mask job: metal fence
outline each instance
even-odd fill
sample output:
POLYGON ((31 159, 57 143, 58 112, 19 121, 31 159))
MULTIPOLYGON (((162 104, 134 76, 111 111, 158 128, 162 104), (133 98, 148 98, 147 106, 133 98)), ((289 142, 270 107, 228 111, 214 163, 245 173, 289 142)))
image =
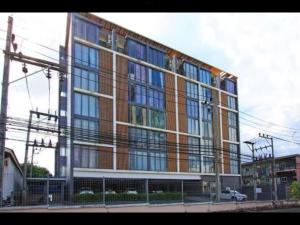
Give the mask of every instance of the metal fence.
MULTIPOLYGON (((196 180, 177 180, 133 179, 99 178, 74 178, 73 188, 73 192, 70 193, 68 184, 64 179, 48 178, 32 178, 27 180, 25 189, 19 186, 9 187, 5 183, 6 192, 6 196, 3 196, 3 206, 9 207, 20 206, 46 205, 53 206, 76 205, 113 205, 132 204, 145 203, 152 204, 179 203, 216 202, 214 185, 208 188, 203 186, 202 181, 196 180)), ((274 200, 271 185, 258 186, 257 200, 274 200)), ((242 199, 250 201, 254 200, 254 189, 250 185, 232 189, 233 190, 246 195, 248 199, 242 199)), ((277 190, 278 200, 288 199, 288 185, 278 185, 277 190)), ((223 189, 221 195, 221 201, 235 201, 239 200, 233 195, 228 194, 228 190, 223 189)))

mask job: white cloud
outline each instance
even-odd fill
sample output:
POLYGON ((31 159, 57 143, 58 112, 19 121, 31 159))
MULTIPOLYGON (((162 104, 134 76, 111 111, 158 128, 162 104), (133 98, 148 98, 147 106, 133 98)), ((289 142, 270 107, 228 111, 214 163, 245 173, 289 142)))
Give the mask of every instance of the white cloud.
MULTIPOLYGON (((238 76, 240 109, 265 120, 291 127, 300 127, 300 106, 299 89, 300 77, 298 73, 300 66, 299 56, 300 52, 300 14, 241 14, 187 13, 173 14, 157 13, 96 13, 101 17, 110 20, 135 32, 139 33, 199 59, 223 69, 238 76)), ((15 26, 14 30, 33 41, 41 43, 58 50, 59 44, 64 44, 66 14, 20 14, 14 13, 15 26)), ((9 112, 14 115, 23 114, 28 115, 29 106, 26 91, 25 80, 11 87, 10 92, 10 105, 9 112)), ((48 92, 43 90, 47 90, 47 81, 41 74, 28 79, 32 90, 34 103, 47 110, 48 92)), ((241 119, 241 141, 257 137, 258 130, 245 125, 246 122, 241 119)), ((276 151, 280 154, 285 154, 297 151, 296 145, 276 141, 276 151)), ((23 76, 20 65, 12 69, 12 79, 23 76)), ((38 47, 35 51, 41 51, 58 59, 57 52, 38 47)), ((15 144, 17 154, 22 161, 24 145, 20 144, 15 144)), ((33 52, 28 52, 34 45, 24 41, 22 51, 32 54, 38 54, 33 52)), ((1 24, 6 24, 8 14, 1 14, 0 19, 1 24)), ((0 58, 0 70, 2 71, 3 54, 0 58)), ((1 32, 0 38, 5 38, 5 34, 1 32)), ((247 151, 246 147, 242 143, 243 151, 247 151)), ((1 48, 4 48, 4 42, 1 40, 1 48)), ((268 129, 275 129, 271 125, 268 129)), ((31 73, 35 68, 30 68, 31 73)), ((55 108, 55 102, 51 107, 55 108)), ((6 26, 1 28, 6 30, 6 26)), ((241 118, 246 116, 241 114, 241 118)))

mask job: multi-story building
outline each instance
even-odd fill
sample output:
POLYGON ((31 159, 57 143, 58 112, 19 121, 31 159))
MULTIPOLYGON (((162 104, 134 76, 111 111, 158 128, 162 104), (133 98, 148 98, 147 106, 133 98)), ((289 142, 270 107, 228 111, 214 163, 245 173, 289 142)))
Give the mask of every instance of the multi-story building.
MULTIPOLYGON (((256 174, 253 172, 256 171, 257 185, 262 186, 267 185, 271 185, 272 181, 272 166, 273 158, 269 156, 270 157, 265 157, 259 158, 253 162, 244 163, 241 165, 242 171, 242 181, 245 186, 252 186, 254 181, 255 176, 252 175, 256 174)), ((277 185, 284 184, 290 185, 294 181, 300 181, 300 157, 299 153, 294 155, 289 155, 275 158, 275 165, 276 181, 277 185)))
POLYGON ((206 191, 215 185, 215 149, 219 150, 221 159, 219 165, 222 187, 233 186, 239 187, 240 181, 240 153, 237 84, 237 77, 222 70, 113 23, 89 13, 69 13, 67 22, 65 47, 60 47, 60 59, 68 71, 60 87, 60 121, 61 127, 60 150, 57 156, 56 173, 62 177, 66 177, 70 184, 80 178, 106 178, 164 180, 189 180, 201 185, 201 190, 206 191), (214 107, 217 107, 217 114, 213 115, 214 107), (70 127, 72 132, 68 133, 70 127))

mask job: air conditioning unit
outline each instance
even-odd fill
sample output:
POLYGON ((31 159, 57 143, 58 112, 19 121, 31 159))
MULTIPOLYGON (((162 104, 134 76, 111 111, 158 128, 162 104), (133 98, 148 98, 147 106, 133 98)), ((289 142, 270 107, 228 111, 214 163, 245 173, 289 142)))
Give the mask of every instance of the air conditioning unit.
POLYGON ((286 183, 287 181, 287 177, 281 177, 280 179, 281 183, 286 183))

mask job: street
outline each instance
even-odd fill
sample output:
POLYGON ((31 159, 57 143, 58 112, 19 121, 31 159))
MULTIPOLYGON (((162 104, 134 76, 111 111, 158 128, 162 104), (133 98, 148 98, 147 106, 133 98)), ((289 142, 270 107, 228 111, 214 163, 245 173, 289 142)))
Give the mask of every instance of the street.
POLYGON ((276 209, 260 210, 248 210, 244 212, 247 212, 262 213, 282 213, 280 212, 285 213, 300 213, 300 207, 294 207, 292 208, 288 208, 276 209))

